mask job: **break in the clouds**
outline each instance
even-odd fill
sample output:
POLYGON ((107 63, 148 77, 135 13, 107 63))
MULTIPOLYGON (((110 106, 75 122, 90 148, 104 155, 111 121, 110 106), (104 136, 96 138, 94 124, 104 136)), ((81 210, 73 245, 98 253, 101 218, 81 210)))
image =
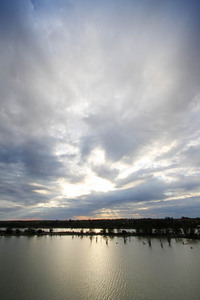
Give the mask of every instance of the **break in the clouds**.
POLYGON ((169 0, 109 0, 105 1, 41 0, 0 0, 0 203, 0 219, 46 219, 136 217, 179 217, 183 215, 195 217, 200 215, 200 61, 200 8, 199 1, 169 0))

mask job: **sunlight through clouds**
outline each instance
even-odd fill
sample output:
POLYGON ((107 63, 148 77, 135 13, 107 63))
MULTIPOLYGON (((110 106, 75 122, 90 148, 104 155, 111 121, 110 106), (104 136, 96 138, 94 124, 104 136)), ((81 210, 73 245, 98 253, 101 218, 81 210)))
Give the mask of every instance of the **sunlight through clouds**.
POLYGON ((95 176, 95 174, 90 171, 88 171, 88 173, 85 178, 84 181, 76 184, 71 184, 62 179, 59 182, 61 189, 61 191, 62 195, 68 198, 77 198, 75 197, 91 194, 91 192, 102 192, 104 193, 110 191, 114 189, 114 185, 110 182, 109 181, 99 177, 95 176))
POLYGON ((0 63, 2 71, 0 76, 0 191, 1 219, 14 218, 32 218, 57 219, 97 217, 137 217, 166 216, 179 217, 186 215, 193 217, 200 214, 199 177, 200 155, 200 70, 199 55, 200 51, 199 34, 200 23, 199 18, 200 6, 198 1, 158 1, 154 0, 134 1, 130 0, 86 1, 1 0, 0 5, 0 63))

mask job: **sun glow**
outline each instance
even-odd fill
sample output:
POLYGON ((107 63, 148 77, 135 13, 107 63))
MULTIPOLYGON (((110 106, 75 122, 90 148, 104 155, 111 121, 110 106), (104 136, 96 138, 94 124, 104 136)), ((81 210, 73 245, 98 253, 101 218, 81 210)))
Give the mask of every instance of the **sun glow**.
POLYGON ((75 198, 80 196, 92 194, 90 193, 95 192, 106 192, 110 191, 114 189, 114 184, 107 180, 99 177, 95 175, 92 171, 89 171, 83 182, 78 183, 74 184, 70 183, 63 179, 60 179, 59 183, 61 188, 61 192, 65 197, 70 198, 75 198))
POLYGON ((100 165, 105 163, 105 151, 103 149, 99 148, 95 148, 95 150, 94 148, 90 154, 88 161, 88 162, 96 165, 100 165))

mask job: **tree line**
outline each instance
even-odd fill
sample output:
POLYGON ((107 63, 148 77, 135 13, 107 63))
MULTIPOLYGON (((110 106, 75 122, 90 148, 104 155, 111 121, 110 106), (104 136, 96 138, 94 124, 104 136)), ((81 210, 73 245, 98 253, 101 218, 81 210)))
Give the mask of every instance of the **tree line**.
MULTIPOLYGON (((70 228, 74 229, 78 228, 82 229, 86 228, 91 229, 101 229, 101 234, 130 234, 130 231, 125 231, 128 229, 132 229, 135 231, 131 234, 139 235, 158 236, 181 236, 195 238, 200 238, 200 218, 190 218, 184 217, 177 219, 167 217, 163 219, 142 218, 144 219, 99 219, 77 220, 34 220, 26 221, 28 220, 12 221, 0 221, 0 227, 5 227, 9 234, 9 229, 12 230, 12 228, 19 229, 25 228, 27 233, 31 233, 31 230, 38 233, 43 233, 42 229, 49 229, 50 231, 54 228, 70 228)), ((90 234, 94 234, 94 230, 90 230, 90 234)), ((84 233, 81 230, 79 234, 84 233)))

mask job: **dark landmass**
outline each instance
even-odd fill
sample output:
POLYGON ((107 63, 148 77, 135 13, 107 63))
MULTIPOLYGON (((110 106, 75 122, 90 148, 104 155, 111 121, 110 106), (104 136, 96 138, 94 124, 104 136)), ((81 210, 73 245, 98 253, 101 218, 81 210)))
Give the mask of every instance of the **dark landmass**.
POLYGON ((144 219, 100 219, 78 220, 32 220, 26 221, 22 220, 16 221, 0 221, 0 235, 59 235, 99 235, 120 236, 124 235, 133 236, 178 237, 200 239, 200 218, 190 218, 184 217, 177 219, 167 217, 163 219, 150 219, 152 218, 144 219), (54 232, 56 228, 66 229, 66 231, 54 232), (100 232, 96 233, 94 229, 100 229, 100 232), (80 229, 80 231, 73 231, 73 229, 80 229), (67 231, 67 227, 71 229, 70 231, 67 231))

